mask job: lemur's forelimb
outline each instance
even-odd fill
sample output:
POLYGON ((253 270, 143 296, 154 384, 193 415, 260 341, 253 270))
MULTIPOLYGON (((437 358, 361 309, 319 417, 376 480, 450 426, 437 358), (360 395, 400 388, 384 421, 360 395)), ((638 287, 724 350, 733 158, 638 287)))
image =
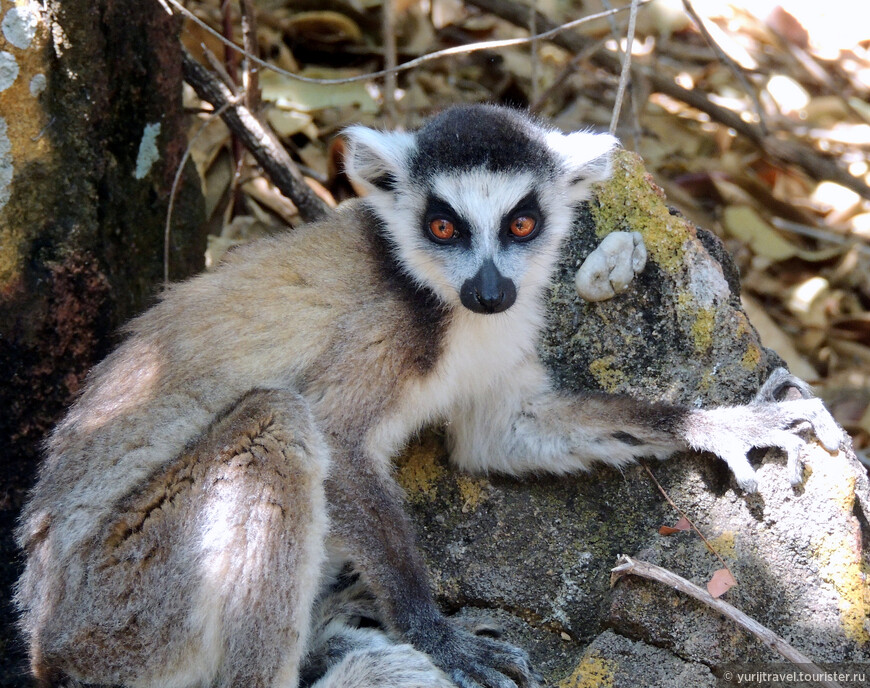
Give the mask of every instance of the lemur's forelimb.
POLYGON ((792 386, 807 394, 806 384, 778 369, 750 405, 702 409, 691 409, 659 402, 654 404, 633 397, 601 394, 572 395, 553 392, 538 361, 529 361, 512 380, 512 395, 498 395, 472 400, 456 414, 449 427, 454 461, 471 470, 492 470, 516 474, 531 472, 567 473, 587 469, 597 462, 619 467, 645 456, 665 458, 680 450, 692 449, 714 453, 727 462, 742 488, 752 493, 756 488, 755 474, 746 456, 751 448, 777 447, 787 452, 790 477, 794 484, 800 480, 802 455, 806 442, 794 431, 805 423, 829 451, 836 451, 844 435, 819 399, 807 398, 785 401, 771 401, 774 392, 792 386), (515 385, 522 378, 524 385, 515 385))

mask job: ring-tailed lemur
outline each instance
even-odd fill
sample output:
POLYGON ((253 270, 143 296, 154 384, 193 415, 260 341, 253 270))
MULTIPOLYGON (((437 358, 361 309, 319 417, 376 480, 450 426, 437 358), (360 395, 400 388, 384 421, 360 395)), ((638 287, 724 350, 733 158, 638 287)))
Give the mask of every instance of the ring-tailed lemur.
POLYGON ((135 686, 296 686, 309 646, 318 645, 335 660, 310 669, 320 688, 357 685, 420 686, 536 686, 539 681, 524 652, 493 638, 477 636, 443 616, 434 602, 389 460, 422 425, 449 419, 453 460, 464 469, 510 473, 585 471, 595 460, 614 465, 690 447, 721 455, 747 491, 755 486, 746 450, 769 446, 785 448, 797 481, 802 440, 789 428, 807 420, 830 451, 839 446, 841 432, 816 398, 700 411, 605 396, 569 396, 554 392, 536 355, 545 291, 576 204, 586 198, 590 183, 607 177, 613 137, 580 132, 562 135, 514 111, 490 106, 451 108, 412 133, 348 129, 348 175, 371 192, 365 199, 347 202, 327 221, 252 243, 231 253, 219 269, 171 288, 157 305, 131 322, 127 341, 92 371, 83 393, 47 441, 47 455, 17 533, 27 561, 16 595, 35 677, 50 682, 65 677, 90 683, 135 686), (312 609, 326 575, 328 558, 351 560, 375 598, 378 618, 398 646, 359 628, 356 634, 312 619, 312 609))

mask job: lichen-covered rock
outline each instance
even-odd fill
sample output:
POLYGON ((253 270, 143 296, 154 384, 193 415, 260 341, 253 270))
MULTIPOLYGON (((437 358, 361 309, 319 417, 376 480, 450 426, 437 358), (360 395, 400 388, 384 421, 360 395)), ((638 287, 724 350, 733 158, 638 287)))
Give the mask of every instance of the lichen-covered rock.
POLYGON ((571 675, 559 683, 559 688, 635 688, 639 685, 667 688, 713 688, 717 685, 716 678, 705 664, 687 662, 664 650, 605 631, 589 645, 571 675))
POLYGON ((753 327, 740 307, 737 271, 718 238, 669 210, 661 190, 653 184, 637 155, 622 151, 615 156, 613 178, 598 189, 597 200, 584 207, 576 229, 567 244, 552 291, 548 311, 548 326, 541 348, 542 357, 561 386, 569 390, 594 390, 699 405, 749 400, 773 368, 782 364, 778 357, 763 348, 753 327), (577 297, 573 278, 580 265, 607 235, 615 231, 633 231, 642 234, 649 256, 646 268, 625 292, 610 300, 591 303, 577 297))
MULTIPOLYGON (((488 615, 503 624, 508 638, 527 648, 550 682, 564 686, 625 685, 645 666, 643 686, 706 685, 731 662, 778 661, 771 651, 708 608, 658 584, 627 578, 610 590, 609 571, 621 553, 651 560, 703 586, 721 564, 691 531, 663 538, 657 529, 679 519, 640 466, 620 472, 604 468, 586 475, 525 481, 467 476, 451 470, 437 435, 429 435, 399 463, 398 476, 406 490, 439 597, 446 609, 470 616, 488 615), (593 669, 604 672, 598 682, 587 680, 593 669), (674 672, 687 672, 685 681, 674 683, 674 672)), ((750 399, 780 359, 764 348, 740 306, 737 273, 718 239, 669 211, 661 190, 654 186, 635 155, 619 153, 614 177, 581 215, 569 243, 549 305, 549 325, 540 351, 554 378, 564 389, 614 392, 693 405, 739 404, 750 399), (623 293, 608 301, 587 304, 576 295, 573 274, 606 233, 619 230, 641 232, 649 252, 648 266, 623 293)), ((855 498, 870 503, 865 472, 846 452, 833 457, 819 447, 808 456, 803 486, 790 487, 783 458, 772 452, 760 462, 758 495, 747 496, 738 489, 724 463, 713 457, 685 455, 651 466, 659 482, 707 536, 739 581, 724 597, 818 662, 870 661, 867 522, 855 498)))

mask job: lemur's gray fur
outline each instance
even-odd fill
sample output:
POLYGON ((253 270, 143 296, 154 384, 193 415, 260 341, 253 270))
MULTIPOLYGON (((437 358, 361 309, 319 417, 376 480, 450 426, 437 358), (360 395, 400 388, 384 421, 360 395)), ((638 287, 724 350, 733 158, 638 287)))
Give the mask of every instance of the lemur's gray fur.
POLYGON ((582 132, 562 135, 516 112, 488 105, 449 109, 413 133, 383 133, 360 127, 349 128, 347 171, 370 195, 342 205, 333 218, 234 250, 219 269, 171 288, 158 304, 129 324, 127 341, 92 371, 84 392, 49 438, 44 464, 17 533, 27 559, 16 597, 35 677, 48 684, 64 681, 143 687, 315 685, 319 688, 443 686, 502 688, 539 685, 525 653, 509 644, 470 632, 442 615, 434 602, 389 460, 426 423, 448 421, 453 461, 464 469, 512 474, 585 471, 595 460, 618 466, 642 456, 664 457, 687 446, 719 454, 748 491, 756 484, 745 453, 752 447, 780 447, 788 451, 794 479, 799 481, 802 440, 790 428, 806 420, 826 447, 837 450, 841 432, 816 398, 699 411, 605 396, 567 396, 553 391, 536 353, 544 294, 576 205, 587 197, 589 184, 608 176, 613 137, 582 132), (343 561, 358 570, 372 600, 328 592, 343 561), (380 628, 353 621, 374 616, 380 628))

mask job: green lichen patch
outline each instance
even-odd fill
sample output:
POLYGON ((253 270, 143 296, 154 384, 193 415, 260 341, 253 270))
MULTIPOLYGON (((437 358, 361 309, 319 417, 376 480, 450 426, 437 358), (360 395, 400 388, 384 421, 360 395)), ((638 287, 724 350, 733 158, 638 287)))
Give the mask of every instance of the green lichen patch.
POLYGON ((615 676, 619 666, 616 661, 598 656, 597 652, 591 651, 585 655, 570 676, 559 682, 558 688, 606 688, 614 685, 615 676))
POLYGON ((626 151, 619 151, 614 156, 612 178, 597 188, 598 203, 592 204, 592 212, 596 227, 596 233, 600 239, 613 231, 636 231, 642 234, 651 259, 667 272, 673 274, 682 269, 684 243, 695 234, 690 224, 681 218, 671 215, 663 194, 645 170, 639 155, 626 151))
POLYGON ((596 199, 579 209, 575 224, 565 246, 547 304, 547 325, 539 352, 557 385, 567 391, 605 391, 692 405, 726 403, 736 398, 750 400, 768 373, 780 360, 761 347, 757 334, 741 311, 737 272, 723 245, 714 235, 699 229, 669 209, 661 190, 653 183, 636 155, 624 151, 615 155, 613 180, 598 186, 596 199), (638 231, 643 237, 649 258, 645 267, 624 292, 606 301, 587 302, 577 294, 573 281, 578 268, 608 233, 615 231, 638 231))
POLYGON ((613 367, 616 357, 612 355, 610 355, 593 360, 589 365, 589 369, 595 379, 603 390, 613 393, 618 392, 621 384, 626 381, 626 377, 625 373, 617 368, 613 367))

